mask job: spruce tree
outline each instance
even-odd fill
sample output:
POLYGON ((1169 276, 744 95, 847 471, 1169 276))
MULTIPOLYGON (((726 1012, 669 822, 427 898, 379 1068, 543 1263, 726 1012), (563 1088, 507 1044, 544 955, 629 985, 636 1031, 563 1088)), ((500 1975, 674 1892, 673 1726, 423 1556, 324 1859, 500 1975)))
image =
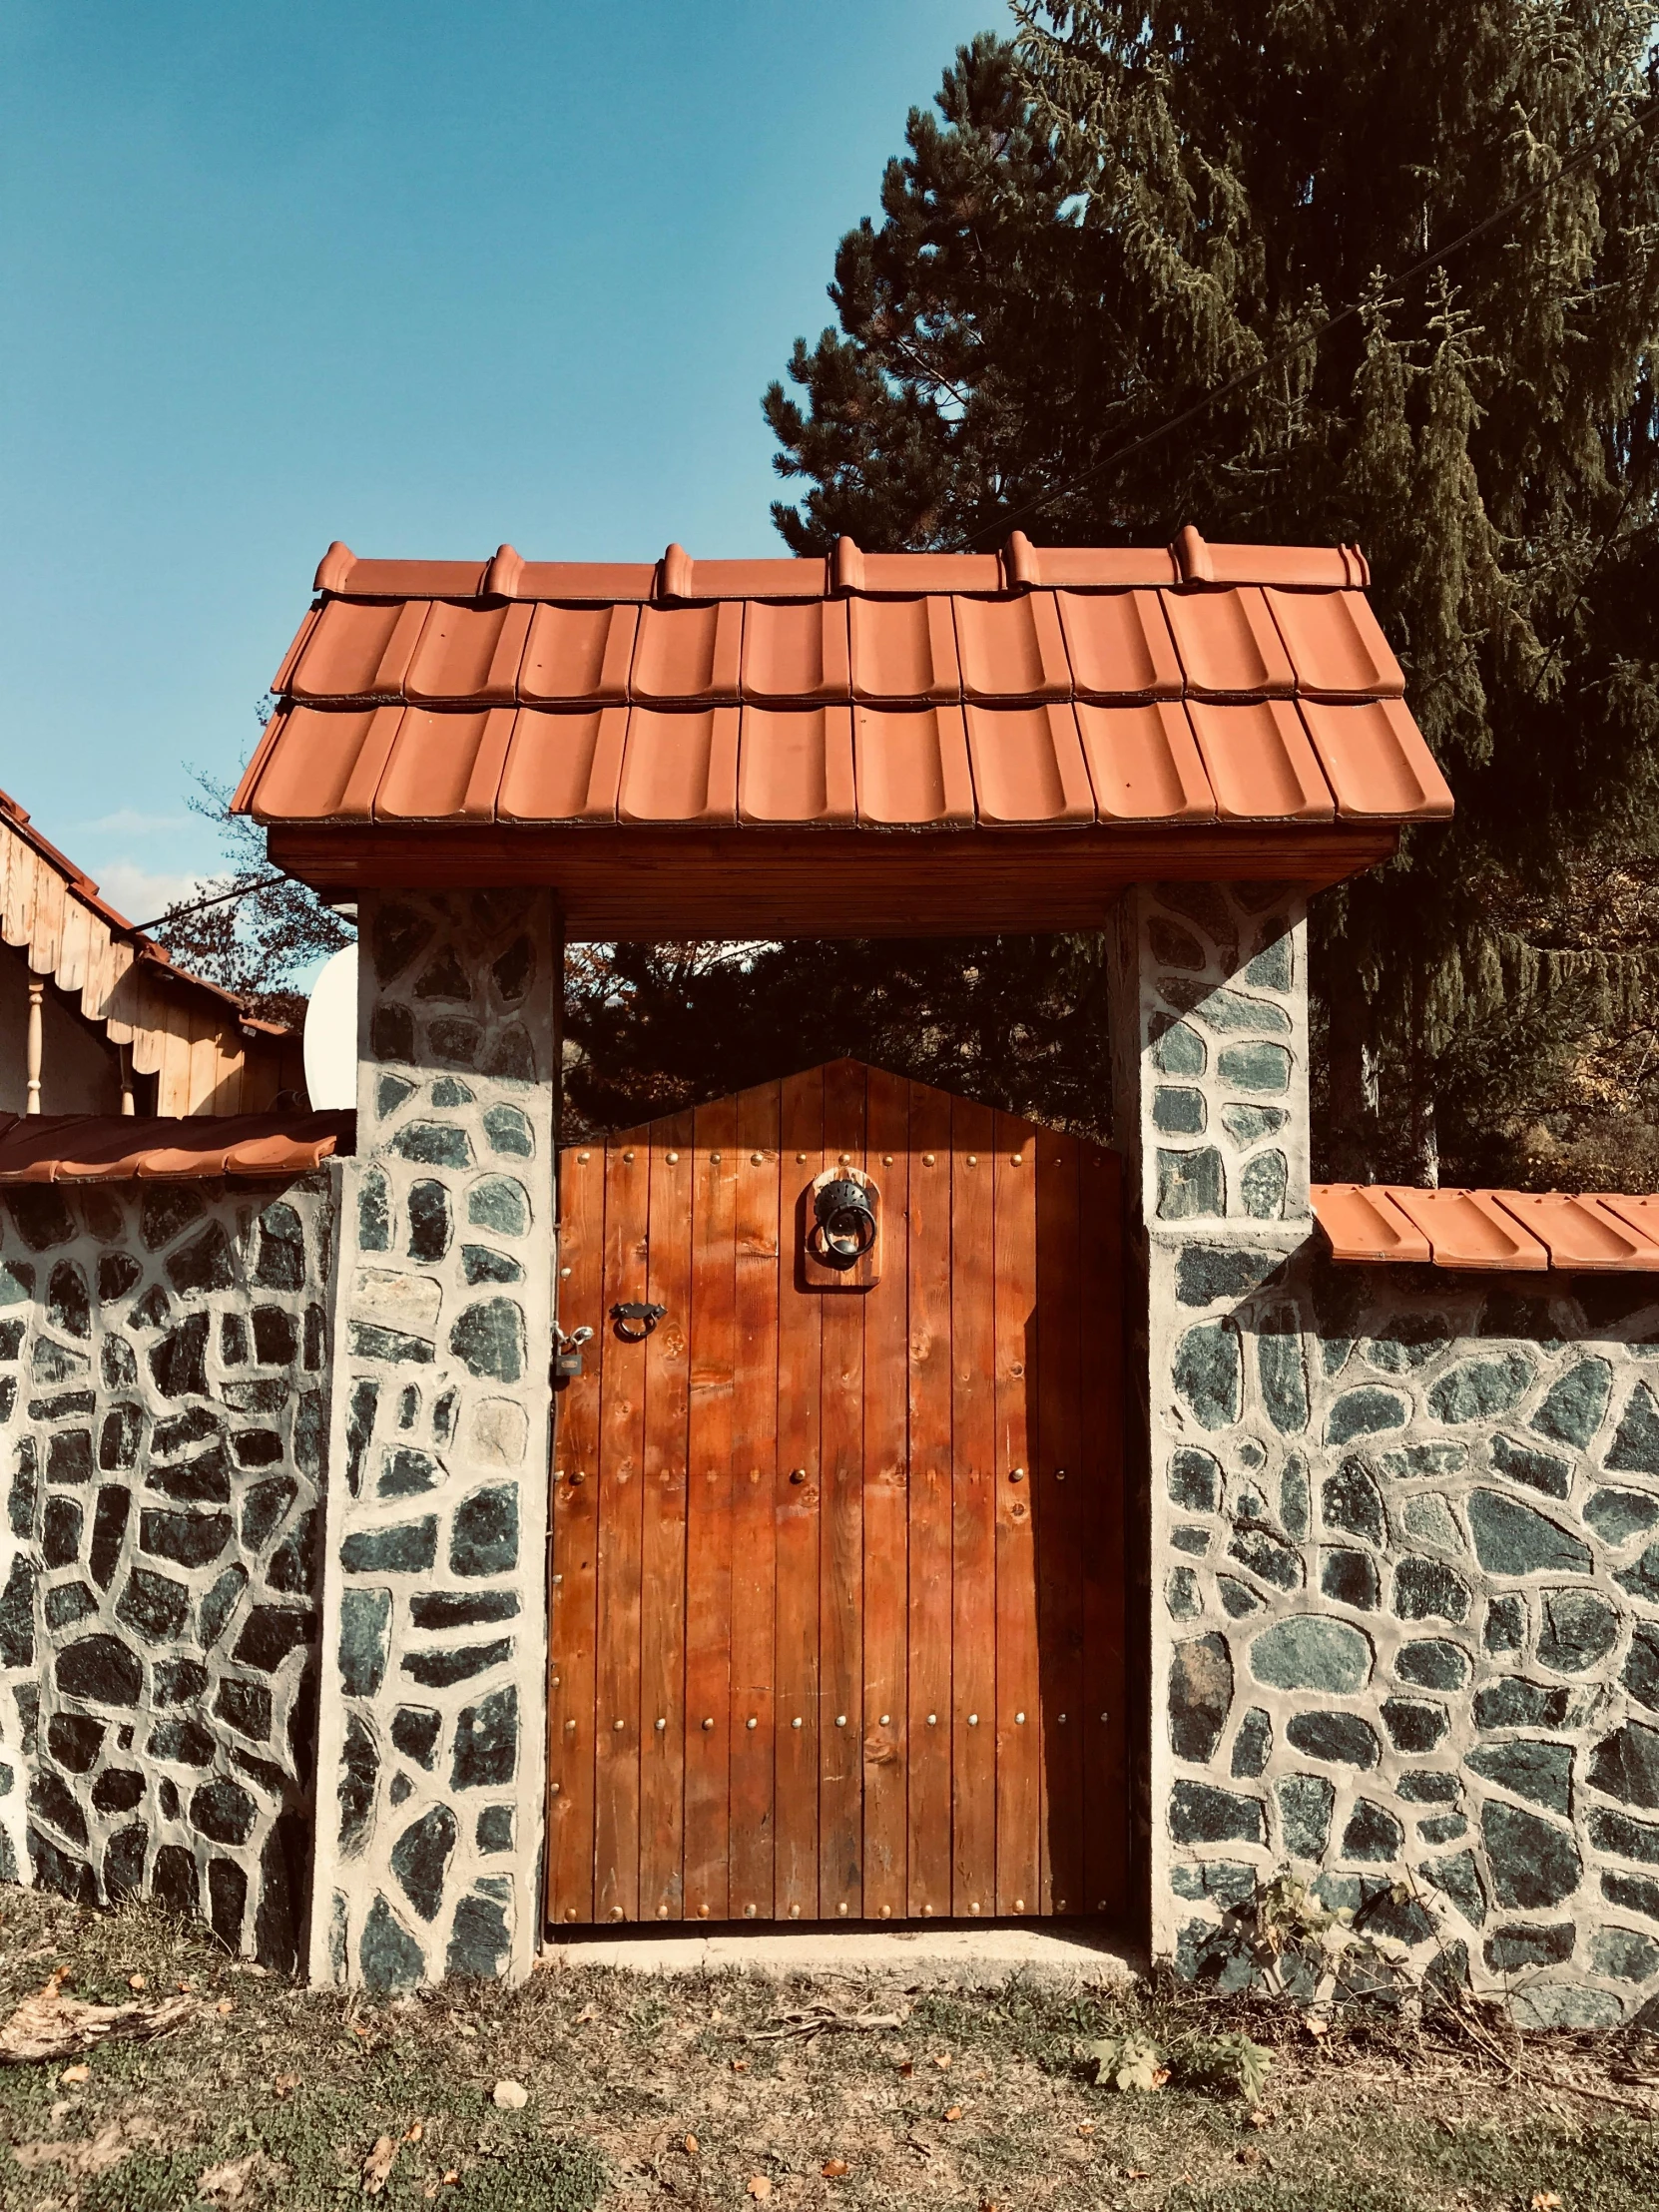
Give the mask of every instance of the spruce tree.
POLYGON ((1631 1078, 1658 969, 1659 625, 1653 352, 1659 297, 1659 130, 1653 123, 1655 8, 1581 0, 1379 0, 1359 12, 1327 0, 1016 0, 1017 40, 983 37, 958 53, 932 115, 915 111, 881 188, 882 218, 846 235, 830 288, 840 327, 797 348, 789 371, 806 404, 774 385, 764 399, 782 473, 809 488, 775 517, 794 550, 820 550, 842 530, 869 547, 993 545, 1014 524, 1041 543, 1163 543, 1187 520, 1215 539, 1362 543, 1373 559, 1374 600, 1407 672, 1408 698, 1459 800, 1456 826, 1407 835, 1397 862, 1317 902, 1315 981, 1329 1015, 1324 1155, 1332 1172, 1435 1175, 1438 1128, 1459 1171, 1515 1172, 1528 1118, 1562 1099, 1638 1096, 1655 1048, 1631 1078))

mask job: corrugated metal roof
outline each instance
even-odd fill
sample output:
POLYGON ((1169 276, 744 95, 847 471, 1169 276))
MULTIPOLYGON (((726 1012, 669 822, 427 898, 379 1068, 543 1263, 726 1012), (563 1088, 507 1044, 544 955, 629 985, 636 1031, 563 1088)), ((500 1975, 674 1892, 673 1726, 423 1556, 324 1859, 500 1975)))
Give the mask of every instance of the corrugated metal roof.
POLYGON ((340 1111, 317 1113, 272 1113, 220 1117, 0 1116, 0 1184, 75 1183, 145 1180, 198 1180, 230 1177, 288 1177, 309 1171, 336 1152, 348 1155, 354 1148, 355 1114, 340 1111))
POLYGON ((656 565, 528 563, 506 546, 488 563, 362 562, 336 544, 316 572, 319 593, 276 680, 281 700, 235 805, 272 825, 464 824, 1036 829, 1103 825, 1406 823, 1448 818, 1452 797, 1402 702, 1403 676, 1362 592, 1369 572, 1355 549, 1216 546, 1187 529, 1169 550, 1034 548, 1017 532, 1000 554, 867 554, 842 538, 830 560, 699 562, 674 545, 656 565))
POLYGON ((1659 1272, 1659 1200, 1605 1194, 1579 1195, 1337 1184, 1312 1186, 1311 1204, 1336 1260, 1357 1263, 1412 1262, 1452 1270, 1543 1272, 1659 1272))

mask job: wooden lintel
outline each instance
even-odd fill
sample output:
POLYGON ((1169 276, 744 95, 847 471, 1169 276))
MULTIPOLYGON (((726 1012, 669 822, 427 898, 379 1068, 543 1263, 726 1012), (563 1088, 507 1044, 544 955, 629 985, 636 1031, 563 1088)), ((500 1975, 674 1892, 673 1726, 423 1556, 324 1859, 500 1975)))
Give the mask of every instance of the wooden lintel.
POLYGON ((352 824, 310 828, 271 827, 271 862, 331 896, 368 888, 455 888, 529 883, 556 889, 570 939, 650 940, 808 936, 906 936, 1044 932, 1098 927, 1126 885, 1155 880, 1284 880, 1317 890, 1391 857, 1399 836, 1395 825, 1222 825, 1111 830, 874 832, 861 830, 652 830, 637 826, 565 829, 352 824))

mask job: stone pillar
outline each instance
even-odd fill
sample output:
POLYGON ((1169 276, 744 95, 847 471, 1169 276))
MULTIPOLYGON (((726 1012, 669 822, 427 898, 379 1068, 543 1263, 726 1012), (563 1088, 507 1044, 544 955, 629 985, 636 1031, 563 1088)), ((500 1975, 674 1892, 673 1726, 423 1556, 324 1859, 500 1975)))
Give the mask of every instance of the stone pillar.
POLYGON ((323 1601, 311 1976, 391 1988, 458 1974, 524 1973, 539 1950, 546 1658, 545 1592, 560 941, 550 892, 502 891, 365 894, 360 910, 358 1141, 346 1178, 339 1239, 323 1601))
POLYGON ((1263 1358, 1247 1405, 1244 1344, 1230 1307, 1265 1284, 1309 1238, 1308 1057, 1305 900, 1286 886, 1195 884, 1138 886, 1120 901, 1113 970, 1115 1139, 1125 1153, 1137 1287, 1131 1290, 1131 1479, 1147 1484, 1139 1515, 1150 1546, 1140 1561, 1145 1683, 1139 1695, 1144 1759, 1137 1812, 1154 1954, 1172 1956, 1182 1916, 1177 1894, 1190 1880, 1182 1848, 1209 1822, 1267 1844, 1254 1801, 1217 1790, 1196 1801, 1175 1760, 1214 1714, 1217 1734, 1234 1718, 1229 1639, 1202 1616, 1218 1607, 1226 1630, 1226 1588, 1189 1553, 1212 1542, 1181 1510, 1204 1490, 1213 1514, 1228 1500, 1259 1517, 1267 1546, 1281 1525, 1307 1535, 1307 1468, 1289 1440, 1308 1420, 1302 1347, 1294 1312, 1263 1358), (1215 1430, 1227 1432, 1228 1466, 1207 1443, 1215 1430))

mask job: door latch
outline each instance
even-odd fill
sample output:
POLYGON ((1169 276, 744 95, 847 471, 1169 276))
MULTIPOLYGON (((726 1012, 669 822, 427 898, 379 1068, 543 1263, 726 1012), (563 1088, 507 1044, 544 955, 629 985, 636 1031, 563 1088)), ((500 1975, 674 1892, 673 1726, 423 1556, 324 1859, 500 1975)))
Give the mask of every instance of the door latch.
POLYGON ((615 1323, 617 1336, 626 1342, 635 1343, 644 1341, 654 1330, 658 1322, 666 1313, 667 1307, 657 1303, 617 1303, 611 1310, 611 1317, 615 1323))
POLYGON ((580 1378, 584 1373, 582 1349, 593 1337, 594 1333, 591 1327, 583 1326, 567 1334, 554 1324, 554 1348, 551 1373, 554 1383, 580 1378))

